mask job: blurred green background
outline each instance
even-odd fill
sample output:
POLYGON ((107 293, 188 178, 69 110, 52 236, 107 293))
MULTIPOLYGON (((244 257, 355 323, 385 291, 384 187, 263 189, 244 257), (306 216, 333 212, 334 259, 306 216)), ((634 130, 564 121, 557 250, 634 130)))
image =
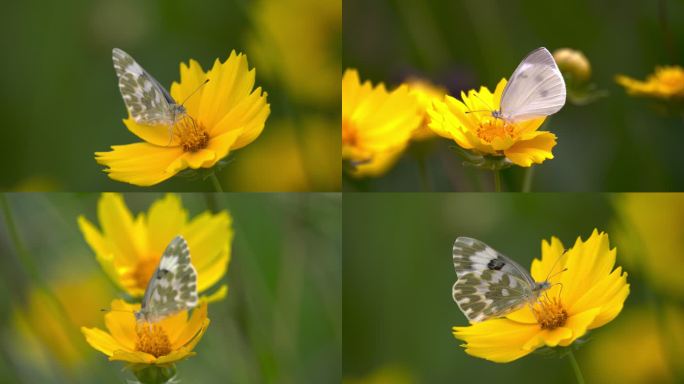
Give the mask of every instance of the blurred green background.
MULTIPOLYGON (((654 210, 653 201, 645 201, 638 214, 653 216, 653 222, 670 223, 669 216, 678 224, 664 229, 653 226, 652 233, 631 232, 631 236, 624 236, 624 229, 645 219, 638 216, 628 223, 618 211, 617 195, 593 194, 412 194, 367 194, 345 193, 343 220, 343 317, 344 329, 343 376, 348 383, 445 383, 449 382, 480 383, 573 383, 575 379, 568 359, 532 354, 509 364, 499 364, 468 356, 451 333, 451 327, 469 324, 452 299, 451 288, 456 279, 451 252, 455 237, 467 236, 479 239, 528 268, 532 259, 541 257, 541 241, 556 235, 568 249, 579 236, 586 240, 594 228, 609 233, 611 247, 617 247, 617 264, 629 273, 630 293, 622 313, 612 322, 589 333, 588 342, 575 352, 588 383, 658 383, 681 382, 684 373, 684 298, 671 289, 657 291, 644 272, 648 260, 679 270, 683 264, 681 246, 668 245, 671 263, 665 262, 663 255, 639 253, 637 244, 661 244, 667 237, 681 238, 684 221, 684 196, 658 196, 669 209, 654 210), (639 268, 627 254, 644 263, 639 268)), ((679 276, 668 280, 671 285, 684 288, 679 276)), ((653 194, 634 195, 637 203, 653 194)), ((666 280, 662 274, 656 278, 666 280)))
MULTIPOLYGON (((218 210, 228 209, 233 218, 234 237, 231 261, 224 281, 230 286, 227 298, 209 305, 210 327, 195 349, 197 355, 177 364, 180 382, 197 383, 267 383, 338 382, 341 372, 341 195, 334 194, 180 194, 183 204, 192 217, 212 207, 218 210)), ((0 320, 0 383, 119 383, 134 377, 123 369, 123 362, 107 362, 107 357, 87 345, 79 329, 83 325, 104 328, 102 308, 108 308, 112 299, 119 296, 100 267, 78 228, 75 220, 80 214, 95 221, 98 194, 24 194, 0 194, 2 215, 0 223, 0 320), (36 300, 36 284, 17 257, 17 249, 8 232, 7 208, 11 213, 17 232, 26 250, 36 263, 39 273, 66 308, 76 308, 69 313, 70 321, 62 325, 36 300), (32 327, 17 321, 18 311, 25 313, 32 327)), ((134 214, 147 209, 161 194, 125 194, 126 203, 134 214)))
MULTIPOLYGON (((108 150, 112 146, 141 141, 126 129, 122 121, 127 115, 111 60, 111 48, 118 47, 128 52, 166 88, 179 79, 179 64, 192 58, 198 60, 205 71, 218 59, 225 60, 233 49, 246 54, 251 68, 256 68, 256 85, 267 91, 271 112, 261 136, 248 146, 231 154, 232 163, 219 173, 225 191, 334 191, 340 188, 341 159, 339 129, 341 33, 341 0, 234 0, 230 1, 208 0, 193 1, 78 0, 63 2, 32 1, 4 3, 0 33, 0 46, 5 53, 0 64, 0 107, 3 150, 0 156, 3 167, 0 190, 126 191, 142 189, 109 179, 94 159, 94 152, 108 150)), ((213 190, 209 181, 176 178, 149 189, 176 191, 213 190)))
MULTIPOLYGON (((410 76, 419 76, 449 89, 451 95, 460 95, 460 91, 487 86, 492 90, 503 76, 508 78, 527 53, 540 46, 553 50, 566 47, 583 51, 592 65, 592 82, 609 95, 582 107, 568 103, 545 127, 558 136, 558 144, 553 150, 555 158, 535 167, 533 191, 668 191, 684 189, 684 162, 681 157, 681 143, 684 139, 681 110, 665 112, 662 104, 653 100, 630 97, 614 80, 615 74, 624 74, 643 80, 658 65, 684 65, 684 2, 675 0, 641 1, 592 1, 496 0, 470 1, 436 0, 346 0, 343 12, 343 68, 357 68, 363 80, 370 80, 375 84, 383 82, 392 88, 410 76)), ((345 176, 345 191, 421 191, 421 180, 417 158, 427 152, 428 175, 432 190, 476 191, 479 182, 484 190, 492 190, 492 173, 462 167, 460 159, 448 148, 453 142, 438 138, 430 142, 413 144, 394 167, 382 178, 357 181, 345 176)), ((520 190, 523 176, 521 168, 503 171, 506 190, 520 190)))

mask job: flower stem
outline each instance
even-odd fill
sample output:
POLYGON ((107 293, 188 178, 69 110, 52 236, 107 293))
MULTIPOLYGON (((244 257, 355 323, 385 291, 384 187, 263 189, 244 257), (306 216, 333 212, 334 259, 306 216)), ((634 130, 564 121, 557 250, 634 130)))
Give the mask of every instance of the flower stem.
POLYGON ((531 167, 526 168, 524 176, 522 189, 521 192, 526 193, 527 193, 531 192, 532 182, 534 175, 534 170, 533 166, 529 166, 531 167))
POLYGON ((578 384, 584 384, 585 382, 581 370, 572 350, 573 349, 568 349, 568 351, 567 356, 568 356, 574 372, 576 377, 576 379, 578 384))
POLYGON ((494 175, 494 186, 495 192, 500 192, 502 191, 501 186, 501 177, 500 172, 499 170, 495 170, 493 171, 494 175))
POLYGON ((213 186, 216 192, 222 193, 223 191, 220 182, 215 173, 216 172, 212 172, 209 177, 210 177, 213 186))

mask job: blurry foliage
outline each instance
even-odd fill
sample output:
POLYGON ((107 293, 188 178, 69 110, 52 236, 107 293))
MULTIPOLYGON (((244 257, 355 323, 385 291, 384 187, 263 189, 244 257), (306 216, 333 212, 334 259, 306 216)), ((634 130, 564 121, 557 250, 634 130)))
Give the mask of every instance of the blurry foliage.
MULTIPOLYGON (((684 139, 682 119, 679 114, 666 113, 651 101, 629 97, 613 79, 617 73, 648 74, 656 65, 681 64, 684 51, 684 2, 669 0, 642 2, 551 2, 539 0, 520 0, 516 1, 386 0, 371 1, 349 0, 344 3, 343 30, 343 68, 357 68, 362 78, 395 86, 409 78, 419 76, 447 88, 452 96, 483 85, 493 88, 502 77, 509 77, 524 56, 536 47, 545 46, 550 50, 565 47, 581 50, 591 63, 591 92, 605 91, 609 94, 581 107, 567 103, 546 128, 558 136, 558 144, 553 151, 555 158, 535 167, 532 191, 663 191, 684 189, 684 163, 680 158, 680 144, 684 139)), ((466 191, 493 190, 491 172, 481 172, 461 166, 460 159, 448 149, 453 144, 447 140, 436 140, 424 162, 430 182, 427 188, 440 191, 466 191)), ((381 178, 360 181, 345 177, 344 188, 350 191, 422 191, 420 163, 405 154, 388 174, 381 178)), ((512 169, 502 172, 505 190, 520 191, 524 170, 512 169)))
MULTIPOLYGON (((331 191, 340 189, 340 171, 336 168, 320 169, 318 154, 310 155, 308 145, 324 149, 324 159, 340 163, 338 116, 341 45, 341 0, 235 0, 231 1, 203 0, 197 2, 112 0, 76 0, 63 3, 48 3, 32 1, 5 4, 3 11, 5 17, 0 29, 0 46, 7 54, 0 64, 0 70, 7 75, 0 80, 0 112, 4 118, 2 124, 3 148, 0 161, 4 164, 0 190, 65 190, 70 191, 141 190, 109 179, 94 159, 94 152, 108 150, 110 145, 131 143, 138 140, 122 123, 127 114, 119 92, 111 58, 112 47, 119 47, 130 53, 166 87, 179 79, 179 63, 194 58, 208 69, 215 58, 224 58, 234 49, 247 55, 251 67, 256 67, 256 84, 267 92, 272 111, 263 133, 249 148, 230 155, 237 160, 219 173, 226 190, 248 190, 252 185, 239 185, 234 173, 270 174, 276 166, 288 172, 306 174, 308 189, 331 191), (260 162, 259 166, 240 159, 258 151, 262 141, 271 141, 270 151, 300 154, 302 162, 260 162), (299 137, 297 141, 274 142, 285 124, 291 127, 285 135, 299 137), (298 122, 311 119, 326 120, 308 129, 298 122)), ((209 182, 176 178, 153 189, 180 191, 213 190, 209 182)), ((267 185, 273 191, 296 189, 290 182, 267 185)))
MULTIPOLYGON (((225 281, 230 287, 227 299, 211 304, 209 311, 210 325, 205 336, 195 349, 198 355, 178 364, 180 382, 262 382, 267 383, 338 382, 341 374, 341 197, 337 194, 296 195, 284 194, 180 194, 183 204, 191 216, 207 210, 229 210, 234 219, 233 259, 225 281)), ((83 382, 119 383, 130 377, 121 370, 121 363, 111 363, 99 352, 87 347, 79 326, 103 326, 102 308, 107 308, 115 295, 112 283, 101 269, 78 229, 76 219, 81 214, 94 221, 99 194, 55 194, 2 194, 14 218, 14 223, 27 254, 35 261, 40 276, 46 281, 57 302, 50 300, 22 266, 5 217, 0 223, 0 315, 0 382, 39 382, 44 383, 83 382)), ((163 194, 126 194, 126 203, 134 213, 145 210, 163 194)))

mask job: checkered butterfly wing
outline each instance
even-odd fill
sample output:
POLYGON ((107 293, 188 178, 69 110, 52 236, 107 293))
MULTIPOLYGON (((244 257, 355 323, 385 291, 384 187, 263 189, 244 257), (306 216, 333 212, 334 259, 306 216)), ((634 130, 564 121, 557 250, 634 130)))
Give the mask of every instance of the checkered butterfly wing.
POLYGON ((156 269, 147 286, 140 311, 136 313, 137 320, 144 320, 148 322, 154 322, 180 311, 190 309, 196 306, 198 301, 197 284, 197 273, 191 262, 187 241, 179 235, 172 240, 164 252, 156 269))
POLYGON ((475 239, 464 237, 460 237, 455 240, 453 248, 453 261, 458 279, 453 286, 452 293, 454 300, 470 322, 477 322, 492 318, 501 317, 525 305, 534 294, 535 281, 521 266, 482 242, 475 239))
POLYGON ((139 124, 172 126, 185 113, 185 109, 177 103, 163 86, 140 66, 133 58, 121 49, 114 48, 112 54, 113 64, 118 77, 120 92, 131 117, 139 124))

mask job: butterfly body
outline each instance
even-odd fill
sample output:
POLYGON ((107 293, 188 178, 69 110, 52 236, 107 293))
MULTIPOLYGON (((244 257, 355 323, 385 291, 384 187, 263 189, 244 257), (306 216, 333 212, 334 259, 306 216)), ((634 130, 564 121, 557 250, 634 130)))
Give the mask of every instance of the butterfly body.
POLYGON ((564 79, 551 54, 546 48, 541 47, 529 53, 518 66, 511 76, 502 93, 499 110, 492 111, 492 116, 509 122, 516 122, 548 116, 557 112, 564 106, 566 98, 566 91, 564 79))
POLYGON ((133 58, 121 49, 114 48, 112 53, 113 64, 118 78, 120 91, 130 116, 139 124, 156 126, 157 125, 172 127, 187 114, 185 108, 177 103, 165 88, 136 62, 133 58))
POLYGON ((156 269, 147 285, 140 310, 134 314, 139 322, 152 323, 181 311, 190 309, 197 305, 198 300, 197 287, 197 273, 191 262, 187 243, 183 237, 179 235, 172 240, 164 252, 156 269))
POLYGON ((478 240, 465 237, 460 237, 455 240, 453 248, 453 261, 458 280, 453 286, 452 291, 453 299, 470 322, 477 322, 492 318, 502 317, 524 306, 536 303, 540 295, 551 286, 548 281, 537 282, 519 264, 478 240))

